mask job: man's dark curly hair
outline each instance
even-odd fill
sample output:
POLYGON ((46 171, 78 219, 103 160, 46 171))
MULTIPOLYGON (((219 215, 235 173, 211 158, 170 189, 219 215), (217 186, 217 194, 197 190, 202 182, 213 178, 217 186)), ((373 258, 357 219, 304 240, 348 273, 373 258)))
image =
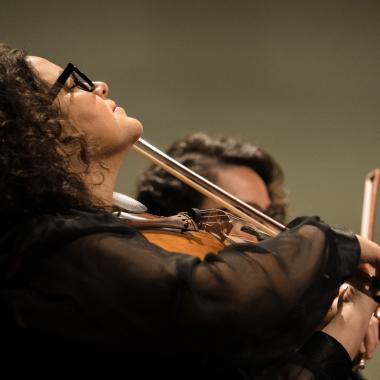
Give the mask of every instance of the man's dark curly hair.
MULTIPOLYGON (((284 178, 283 171, 275 160, 264 150, 248 143, 243 143, 231 138, 222 137, 214 139, 203 133, 196 133, 176 142, 167 150, 167 154, 197 173, 213 182, 217 179, 218 170, 224 165, 241 165, 253 169, 263 180, 267 187, 271 203, 269 210, 269 215, 283 223, 286 217, 287 199, 287 194, 284 188, 284 178)), ((157 166, 151 166, 140 178, 137 189, 137 199, 148 207, 149 212, 159 215, 172 215, 178 212, 187 210, 191 207, 200 207, 204 196, 157 166)))
POLYGON ((88 209, 93 208, 93 201, 89 192, 81 177, 81 173, 74 174, 70 170, 70 162, 75 158, 81 163, 84 171, 90 166, 90 155, 85 138, 75 128, 65 121, 59 106, 53 102, 49 94, 49 85, 41 80, 28 63, 26 59, 26 52, 19 49, 14 49, 5 44, 0 44, 0 205, 1 221, 43 213, 60 211, 72 208, 88 209))

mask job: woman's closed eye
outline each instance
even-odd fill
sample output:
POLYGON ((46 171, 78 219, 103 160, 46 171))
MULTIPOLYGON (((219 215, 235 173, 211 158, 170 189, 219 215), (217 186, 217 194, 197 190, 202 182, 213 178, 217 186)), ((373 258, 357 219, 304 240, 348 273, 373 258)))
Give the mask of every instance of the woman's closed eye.
POLYGON ((73 83, 71 83, 68 85, 68 89, 70 93, 71 92, 75 90, 88 90, 84 82, 77 81, 73 81, 73 83))
POLYGON ((77 83, 73 80, 72 79, 68 80, 64 85, 63 88, 65 92, 69 93, 73 91, 77 87, 77 83))
POLYGON ((88 85, 86 82, 82 81, 76 77, 77 76, 72 75, 69 80, 65 83, 64 88, 66 91, 67 92, 72 92, 76 90, 80 90, 89 91, 88 85))

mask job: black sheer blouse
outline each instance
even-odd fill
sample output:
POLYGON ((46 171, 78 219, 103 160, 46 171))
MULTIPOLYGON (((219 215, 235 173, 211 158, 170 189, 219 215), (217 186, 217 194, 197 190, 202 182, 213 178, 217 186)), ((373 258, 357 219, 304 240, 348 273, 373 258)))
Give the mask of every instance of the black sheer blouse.
MULTIPOLYGON (((239 244, 229 246, 217 253, 209 253, 204 260, 188 255, 170 253, 147 241, 138 231, 131 229, 113 215, 72 210, 66 214, 47 215, 9 227, 1 236, 1 290, 2 316, 8 353, 35 363, 40 358, 66 369, 73 363, 89 370, 121 367, 129 374, 136 371, 140 379, 156 377, 177 378, 260 378, 263 368, 275 367, 304 344, 318 327, 327 312, 340 284, 352 275, 359 261, 360 253, 358 242, 354 235, 333 229, 317 218, 297 219, 290 226, 289 230, 257 244, 239 244)), ((271 378, 296 379, 331 378, 320 363, 310 360, 311 366, 307 364, 308 352, 296 354, 303 359, 296 364, 304 371, 280 370, 271 378)), ((285 368, 288 364, 282 364, 277 368, 285 368)))

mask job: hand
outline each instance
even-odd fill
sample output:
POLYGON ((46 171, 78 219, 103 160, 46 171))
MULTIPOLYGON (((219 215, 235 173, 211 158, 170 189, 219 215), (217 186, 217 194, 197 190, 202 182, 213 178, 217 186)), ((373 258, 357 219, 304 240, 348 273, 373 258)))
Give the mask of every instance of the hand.
POLYGON ((365 238, 359 235, 356 235, 360 245, 361 253, 359 269, 360 271, 376 277, 372 283, 370 287, 370 292, 372 295, 372 297, 377 296, 377 300, 379 303, 380 295, 380 246, 376 243, 365 238))
POLYGON ((378 305, 372 298, 352 287, 348 286, 336 304, 337 308, 337 312, 330 322, 323 328, 324 332, 330 335, 340 342, 345 348, 352 359, 358 354, 362 342, 365 341, 365 337, 368 336, 367 345, 371 356, 377 344, 374 343, 375 336, 371 335, 373 332, 368 333, 368 326, 373 314, 376 310, 378 305))
MULTIPOLYGON (((362 301, 367 303, 368 306, 372 304, 374 312, 370 320, 363 340, 360 346, 360 349, 355 360, 359 368, 364 367, 364 360, 368 360, 372 358, 378 343, 379 337, 379 323, 378 314, 379 308, 374 299, 379 292, 378 285, 374 287, 373 279, 371 277, 375 272, 374 268, 368 264, 361 264, 357 273, 348 282, 355 287, 362 299, 362 301)), ((345 283, 341 288, 347 286, 345 283)))
POLYGON ((361 255, 360 262, 363 263, 372 265, 377 271, 379 274, 380 272, 380 246, 374 242, 367 239, 359 235, 355 235, 358 239, 360 245, 361 251, 361 255))
POLYGON ((371 317, 366 334, 362 343, 360 347, 360 353, 362 358, 368 360, 372 359, 379 340, 379 321, 378 319, 375 315, 371 317))

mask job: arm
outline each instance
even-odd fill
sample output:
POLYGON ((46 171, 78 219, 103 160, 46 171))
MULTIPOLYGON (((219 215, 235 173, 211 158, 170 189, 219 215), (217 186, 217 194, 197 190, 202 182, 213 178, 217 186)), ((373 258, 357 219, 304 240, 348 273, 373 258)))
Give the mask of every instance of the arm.
POLYGON ((334 338, 345 348, 352 361, 359 351, 360 347, 365 335, 372 316, 378 305, 372 298, 350 286, 349 286, 342 297, 343 301, 342 305, 338 308, 338 312, 332 320, 322 331, 328 334, 334 338))
POLYGON ((352 236, 336 232, 317 220, 313 219, 295 226, 290 230, 256 245, 250 244, 231 246, 216 254, 209 254, 203 262, 194 257, 168 253, 151 244, 141 237, 130 238, 122 234, 96 234, 81 238, 68 245, 61 254, 48 258, 53 285, 49 288, 51 292, 70 291, 82 310, 107 330, 111 324, 114 334, 122 339, 127 336, 125 350, 134 349, 138 344, 153 352, 159 346, 161 351, 193 351, 222 356, 238 355, 239 360, 270 360, 287 350, 300 346, 321 321, 337 291, 338 286, 352 274, 359 258, 359 250, 356 239, 352 236), (53 275, 69 269, 77 278, 53 275), (104 315, 104 309, 113 311, 104 315), (344 255, 347 259, 342 266, 344 255))
MULTIPOLYGON (((358 290, 348 287, 344 293, 339 299, 338 311, 328 325, 324 327, 322 331, 316 333, 301 349, 298 354, 298 365, 294 364, 287 367, 284 365, 283 372, 286 368, 288 376, 293 371, 298 370, 298 374, 294 379, 303 380, 314 379, 314 375, 326 380, 351 380, 353 361, 359 350, 367 330, 372 315, 378 305, 374 300, 358 290)), ((285 378, 293 379, 293 377, 290 376, 285 378)))
MULTIPOLYGON (((321 331, 316 333, 300 350, 279 367, 279 373, 287 379, 310 380, 316 377, 323 379, 345 380, 357 377, 352 374, 353 362, 359 352, 363 347, 363 339, 368 352, 367 359, 372 354, 377 344, 378 336, 378 320, 373 316, 378 306, 378 300, 373 300, 379 290, 376 283, 372 281, 370 276, 366 275, 362 272, 357 272, 350 282, 355 288, 346 284, 343 291, 339 297, 335 299, 332 307, 334 316, 321 331)), ((377 248, 372 243, 365 241, 361 245, 364 256, 369 254, 366 247, 377 248)), ((361 271, 370 270, 370 267, 362 267, 361 271)))

